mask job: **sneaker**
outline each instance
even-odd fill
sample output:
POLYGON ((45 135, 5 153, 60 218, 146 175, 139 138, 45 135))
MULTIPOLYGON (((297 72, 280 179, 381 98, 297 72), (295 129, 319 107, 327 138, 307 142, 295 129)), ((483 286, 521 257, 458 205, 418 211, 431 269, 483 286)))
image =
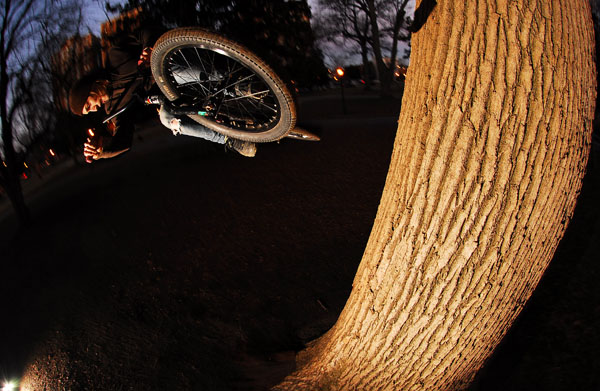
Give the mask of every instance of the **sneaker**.
POLYGON ((248 157, 254 157, 257 151, 256 144, 251 142, 234 139, 228 137, 225 144, 228 148, 236 151, 243 156, 248 157))

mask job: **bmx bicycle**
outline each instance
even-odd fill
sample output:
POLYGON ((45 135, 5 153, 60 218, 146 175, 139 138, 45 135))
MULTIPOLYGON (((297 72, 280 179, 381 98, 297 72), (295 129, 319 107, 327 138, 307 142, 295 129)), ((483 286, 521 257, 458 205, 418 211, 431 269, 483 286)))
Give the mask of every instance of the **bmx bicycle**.
POLYGON ((310 141, 318 141, 319 137, 303 129, 296 127, 296 106, 291 94, 285 84, 267 64, 244 46, 212 32, 197 28, 179 28, 168 31, 157 40, 151 53, 151 71, 156 83, 166 98, 173 113, 186 115, 203 126, 229 137, 236 139, 258 143, 277 141, 285 137, 310 141))

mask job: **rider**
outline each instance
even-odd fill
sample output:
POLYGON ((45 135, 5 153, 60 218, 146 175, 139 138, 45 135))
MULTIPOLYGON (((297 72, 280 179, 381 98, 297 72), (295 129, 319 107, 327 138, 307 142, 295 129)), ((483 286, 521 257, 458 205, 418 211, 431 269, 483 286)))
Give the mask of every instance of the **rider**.
MULTIPOLYGON (((153 82, 148 69, 151 51, 150 42, 155 42, 152 32, 148 30, 141 30, 136 33, 118 36, 108 51, 105 69, 82 78, 75 83, 69 93, 70 111, 79 116, 98 111, 102 106, 109 117, 115 115, 135 102, 140 93, 146 95, 152 86, 153 82)), ((84 155, 88 162, 104 158, 112 158, 129 150, 132 143, 134 127, 130 109, 111 118, 106 124, 105 137, 88 138, 84 146, 84 155)), ((162 124, 172 130, 175 135, 182 134, 202 138, 216 143, 223 144, 247 157, 253 157, 257 151, 254 143, 229 138, 198 124, 187 117, 177 118, 161 104, 159 114, 162 124)))

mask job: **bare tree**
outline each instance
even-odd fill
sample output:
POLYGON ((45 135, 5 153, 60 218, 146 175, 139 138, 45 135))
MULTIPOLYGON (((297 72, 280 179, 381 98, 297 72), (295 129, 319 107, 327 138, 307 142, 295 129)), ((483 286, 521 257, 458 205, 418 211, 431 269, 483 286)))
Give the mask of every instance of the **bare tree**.
POLYGON ((359 47, 362 63, 363 80, 365 80, 367 88, 371 88, 371 78, 369 74, 369 49, 371 38, 371 27, 369 17, 363 6, 357 2, 350 0, 319 0, 319 10, 314 24, 320 40, 335 43, 341 39, 342 43, 349 41, 356 44, 359 47))
MULTIPOLYGON (((391 86, 396 65, 399 42, 409 40, 407 27, 410 22, 406 12, 409 0, 320 0, 317 25, 324 29, 322 36, 328 40, 342 39, 357 44, 359 48, 364 70, 368 69, 368 54, 372 50, 378 75, 382 88, 382 94, 387 95, 391 86), (387 54, 389 61, 385 60, 387 54)), ((365 75, 365 81, 370 82, 368 75, 365 75)))
POLYGON ((388 95, 390 90, 396 68, 396 60, 399 40, 408 40, 408 35, 401 35, 401 30, 408 26, 409 21, 406 17, 406 8, 408 4, 408 0, 365 0, 366 4, 365 10, 368 14, 371 25, 372 39, 372 46, 379 77, 381 83, 382 95, 388 95), (384 60, 382 39, 387 31, 391 42, 391 47, 389 55, 389 61, 388 65, 384 60))
POLYGON ((50 57, 60 41, 77 30, 81 16, 81 2, 77 0, 0 0, 0 65, 2 69, 0 73, 0 111, 2 130, 2 155, 3 163, 0 167, 0 185, 6 190, 20 222, 26 224, 30 218, 29 212, 23 198, 20 177, 24 154, 17 149, 20 138, 25 145, 37 133, 49 130, 48 126, 53 123, 50 117, 55 109, 51 103, 52 95, 49 76, 50 57), (20 136, 28 133, 27 137, 20 136))
POLYGON ((383 34, 383 44, 390 53, 390 61, 394 62, 390 65, 391 73, 395 73, 395 67, 397 59, 400 54, 400 43, 409 43, 411 36, 409 30, 412 20, 408 15, 409 0, 388 0, 380 6, 379 19, 382 26, 381 31, 383 34))
MULTIPOLYGON (((374 226, 348 301, 335 326, 298 357, 299 370, 277 386, 276 390, 458 390, 466 388, 517 317, 545 271, 574 211, 589 155, 596 88, 593 28, 588 0, 440 1, 413 35, 413 48, 396 138, 388 175, 374 226)), ((421 6, 433 3, 423 0, 421 6)))

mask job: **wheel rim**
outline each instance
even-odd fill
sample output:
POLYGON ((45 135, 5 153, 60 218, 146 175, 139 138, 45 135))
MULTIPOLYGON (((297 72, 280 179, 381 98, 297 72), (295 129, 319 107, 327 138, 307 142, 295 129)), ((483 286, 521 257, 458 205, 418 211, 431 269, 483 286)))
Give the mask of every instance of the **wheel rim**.
POLYGON ((182 101, 198 109, 198 113, 205 119, 232 129, 248 132, 265 132, 275 127, 279 121, 281 112, 276 95, 264 79, 243 64, 228 55, 225 51, 218 49, 209 49, 196 45, 176 48, 167 54, 165 58, 165 75, 178 94, 182 101))

